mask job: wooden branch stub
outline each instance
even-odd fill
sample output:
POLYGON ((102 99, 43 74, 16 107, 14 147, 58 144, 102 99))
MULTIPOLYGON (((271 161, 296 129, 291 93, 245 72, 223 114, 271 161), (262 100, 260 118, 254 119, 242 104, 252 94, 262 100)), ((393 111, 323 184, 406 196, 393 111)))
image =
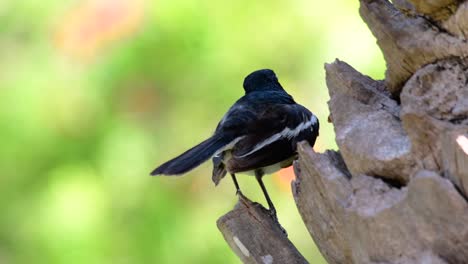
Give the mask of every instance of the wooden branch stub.
POLYGON ((243 263, 259 263, 263 264, 282 263, 289 264, 304 263, 308 263, 283 232, 281 228, 270 216, 268 210, 259 204, 251 201, 244 196, 240 196, 239 200, 234 209, 218 219, 217 226, 222 233, 226 241, 234 252, 239 256, 243 263))

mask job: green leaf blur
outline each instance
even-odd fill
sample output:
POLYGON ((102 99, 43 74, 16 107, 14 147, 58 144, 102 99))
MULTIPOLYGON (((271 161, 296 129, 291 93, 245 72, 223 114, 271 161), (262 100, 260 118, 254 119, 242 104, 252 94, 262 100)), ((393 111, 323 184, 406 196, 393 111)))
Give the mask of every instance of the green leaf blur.
MULTIPOLYGON (((242 82, 247 73, 260 68, 274 69, 284 87, 301 103, 317 114, 321 122, 320 136, 315 148, 319 151, 335 147, 333 128, 328 122, 327 94, 323 64, 339 58, 375 78, 383 78, 384 62, 372 36, 358 14, 358 1, 341 0, 321 1, 245 1, 209 1, 205 0, 141 1, 128 0, 46 1, 23 0, 0 3, 0 238, 0 263, 233 263, 239 262, 216 229, 216 219, 234 207, 236 200, 234 185, 227 178, 216 189, 211 181, 211 164, 206 164, 182 177, 150 177, 149 172, 161 163, 208 137, 231 104, 243 94, 242 82)), ((279 218, 297 247, 313 263, 325 263, 304 226, 295 206, 290 190, 291 171, 266 177, 266 184, 278 209, 279 218)), ((264 204, 262 194, 254 179, 240 174, 238 178, 245 195, 264 204)))

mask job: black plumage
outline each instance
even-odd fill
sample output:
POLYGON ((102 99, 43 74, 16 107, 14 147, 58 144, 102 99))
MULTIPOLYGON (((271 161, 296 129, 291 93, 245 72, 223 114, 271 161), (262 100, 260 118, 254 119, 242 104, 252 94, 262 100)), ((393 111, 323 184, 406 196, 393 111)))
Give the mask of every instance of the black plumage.
POLYGON ((185 173, 212 157, 213 164, 213 181, 217 184, 227 173, 231 174, 238 192, 240 192, 234 173, 245 172, 250 172, 255 175, 264 192, 272 212, 276 216, 273 204, 271 202, 261 179, 264 174, 273 172, 281 168, 290 166, 296 157, 296 147, 298 142, 305 140, 313 146, 318 135, 319 125, 318 119, 305 107, 296 103, 292 97, 281 86, 273 70, 264 69, 253 72, 246 77, 243 84, 245 93, 228 111, 219 123, 214 133, 211 137, 177 157, 161 165, 153 171, 151 175, 179 175, 185 173))

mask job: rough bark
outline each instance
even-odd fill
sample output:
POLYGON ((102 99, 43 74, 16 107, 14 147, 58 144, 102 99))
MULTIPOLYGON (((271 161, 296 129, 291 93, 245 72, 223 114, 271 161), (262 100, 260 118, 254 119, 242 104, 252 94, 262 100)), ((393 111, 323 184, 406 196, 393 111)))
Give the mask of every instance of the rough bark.
MULTIPOLYGON (((325 66, 329 96, 330 119, 334 126, 339 152, 329 150, 324 153, 317 153, 306 143, 298 144, 299 159, 294 165, 297 178, 292 184, 293 194, 299 211, 311 235, 328 263, 468 263, 468 23, 468 1, 450 0, 394 0, 392 4, 386 0, 360 0, 360 14, 374 35, 387 63, 386 80, 377 81, 360 73, 344 62, 338 60, 325 66)), ((244 233, 245 238, 256 228, 255 237, 279 239, 274 226, 258 230, 254 219, 246 218, 232 219, 231 226, 236 226, 227 236, 225 229, 221 228, 229 244, 238 252, 232 241, 233 234, 244 233)), ((258 215, 267 214, 258 210, 258 215)))
MULTIPOLYGON (((397 97, 402 88, 405 81, 424 65, 434 62, 441 59, 453 57, 464 57, 468 56, 468 42, 458 36, 451 35, 446 33, 444 28, 439 27, 428 19, 421 16, 408 16, 396 8, 386 0, 361 0, 360 14, 371 30, 377 39, 377 43, 380 47, 382 51, 387 64, 386 79, 387 89, 397 97)), ((464 27, 466 25, 458 24, 454 27, 460 26, 466 32, 464 27)), ((441 2, 427 0, 418 2, 441 2)))
POLYGON ((225 239, 232 249, 244 263, 259 263, 263 264, 282 263, 288 264, 291 263, 308 263, 304 258, 289 240, 282 229, 272 218, 264 207, 257 203, 254 203, 245 197, 241 195, 235 209, 218 219, 217 224, 225 239))
POLYGON ((361 74, 345 63, 338 60, 325 66, 330 97, 329 106, 340 152, 328 151, 322 154, 316 153, 304 143, 299 148, 299 160, 295 166, 297 178, 293 185, 293 191, 299 211, 310 233, 329 263, 468 263, 468 204, 466 199, 468 192, 468 67, 466 34, 468 30, 467 2, 444 0, 437 1, 407 0, 394 1, 395 6, 384 0, 361 0, 360 13, 377 39, 387 63, 386 80, 377 82, 361 74))

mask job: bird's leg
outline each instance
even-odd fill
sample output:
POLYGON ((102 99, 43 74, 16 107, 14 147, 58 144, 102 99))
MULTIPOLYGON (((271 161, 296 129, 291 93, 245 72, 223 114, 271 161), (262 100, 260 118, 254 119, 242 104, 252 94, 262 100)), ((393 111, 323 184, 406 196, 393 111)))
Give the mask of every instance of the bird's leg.
POLYGON ((255 170, 255 176, 262 190, 267 201, 269 206, 269 210, 271 214, 276 221, 278 221, 277 218, 276 210, 271 200, 264 184, 262 180, 263 174, 264 173, 260 170, 255 170))
POLYGON ((276 210, 270 198, 262 180, 263 175, 263 171, 259 170, 255 170, 255 176, 264 194, 269 206, 269 210, 270 214, 273 219, 273 220, 279 227, 283 233, 287 236, 287 231, 283 228, 279 222, 277 215, 276 210))
POLYGON ((234 173, 231 173, 231 176, 233 181, 236 188, 236 195, 242 195, 242 192, 241 191, 235 175, 234 173))

